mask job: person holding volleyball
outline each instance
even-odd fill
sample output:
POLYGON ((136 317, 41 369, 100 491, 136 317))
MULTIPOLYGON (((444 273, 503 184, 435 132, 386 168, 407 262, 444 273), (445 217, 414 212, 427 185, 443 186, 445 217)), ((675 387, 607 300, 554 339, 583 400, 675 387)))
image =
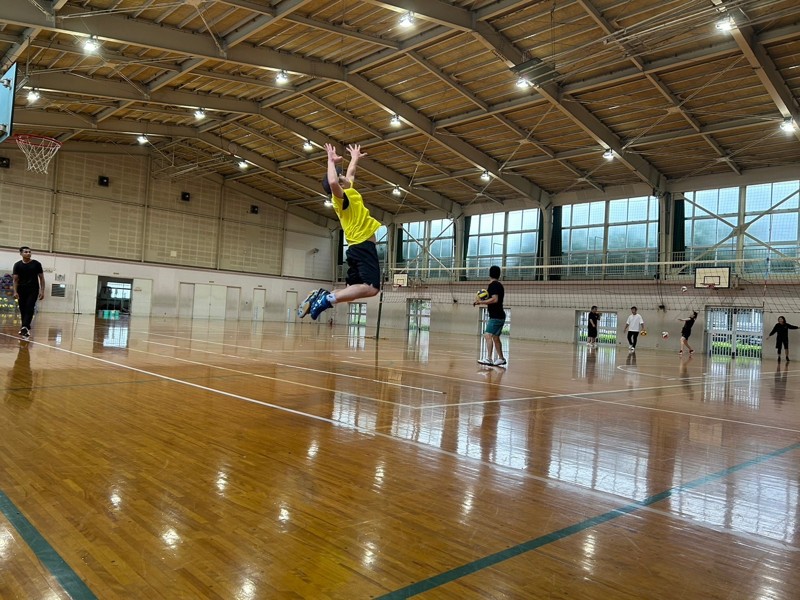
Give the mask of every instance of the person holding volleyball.
POLYGON ((501 270, 499 266, 495 265, 490 267, 489 273, 490 281, 486 289, 489 297, 481 299, 481 294, 473 301, 473 306, 486 306, 489 318, 483 335, 486 349, 486 357, 478 361, 480 364, 494 366, 504 366, 508 364, 504 354, 500 337, 506 318, 506 314, 503 307, 504 293, 504 287, 500 282, 501 270), (492 360, 495 354, 497 359, 492 360))

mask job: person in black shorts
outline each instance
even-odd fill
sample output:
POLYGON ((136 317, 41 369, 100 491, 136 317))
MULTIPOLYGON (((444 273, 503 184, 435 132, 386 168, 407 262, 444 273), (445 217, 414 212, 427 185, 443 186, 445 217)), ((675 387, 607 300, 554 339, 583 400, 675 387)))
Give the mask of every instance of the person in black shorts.
POLYGON ((680 342, 680 349, 679 354, 683 354, 684 347, 687 349, 689 354, 693 354, 694 350, 689 344, 688 340, 691 334, 692 328, 698 315, 697 311, 693 311, 692 315, 688 318, 678 320, 683 322, 684 324, 682 328, 680 342))
POLYGON ((18 249, 22 259, 13 265, 13 287, 14 297, 18 302, 21 318, 21 328, 18 334, 25 339, 29 339, 31 326, 37 300, 43 300, 44 296, 45 282, 41 263, 31 258, 31 249, 25 245, 18 249))
POLYGON ((332 144, 324 144, 328 155, 327 168, 322 184, 324 190, 329 196, 342 226, 345 238, 348 244, 347 255, 348 270, 346 278, 347 287, 333 292, 323 289, 312 291, 300 305, 298 309, 298 316, 302 318, 309 314, 316 321, 321 313, 339 302, 350 302, 358 299, 372 297, 379 294, 381 285, 381 270, 376 244, 376 233, 382 224, 372 217, 355 185, 355 175, 358 161, 366 155, 358 144, 350 144, 347 149, 351 158, 345 175, 339 165, 342 160, 332 144))
POLYGON ((501 274, 501 267, 494 265, 489 269, 490 282, 487 288, 488 298, 482 300, 478 298, 473 302, 473 306, 486 306, 488 311, 488 319, 483 337, 485 341, 486 353, 486 359, 479 360, 479 364, 504 367, 507 363, 503 352, 502 343, 500 336, 507 316, 503 307, 504 295, 504 287, 499 281, 501 274), (494 353, 498 357, 493 360, 494 353))
POLYGON ((777 334, 776 342, 776 346, 779 362, 781 359, 781 351, 784 347, 786 351, 786 361, 789 362, 788 333, 789 329, 798 329, 798 327, 787 323, 784 316, 779 316, 778 320, 768 337, 777 334))
POLYGON ((598 326, 600 315, 597 309, 597 306, 592 306, 588 314, 588 321, 587 344, 590 348, 596 346, 598 334, 598 326))

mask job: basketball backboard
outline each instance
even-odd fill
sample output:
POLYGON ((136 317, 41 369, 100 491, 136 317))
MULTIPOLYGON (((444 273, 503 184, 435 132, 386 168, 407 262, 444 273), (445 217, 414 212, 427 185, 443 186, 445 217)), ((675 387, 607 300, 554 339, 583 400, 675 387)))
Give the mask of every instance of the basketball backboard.
POLYGON ((713 287, 715 289, 726 289, 730 288, 730 267, 697 267, 695 270, 695 278, 694 287, 697 289, 713 287))
POLYGON ((14 100, 16 89, 17 64, 15 62, 7 71, 0 76, 0 143, 6 140, 12 133, 13 120, 14 100))

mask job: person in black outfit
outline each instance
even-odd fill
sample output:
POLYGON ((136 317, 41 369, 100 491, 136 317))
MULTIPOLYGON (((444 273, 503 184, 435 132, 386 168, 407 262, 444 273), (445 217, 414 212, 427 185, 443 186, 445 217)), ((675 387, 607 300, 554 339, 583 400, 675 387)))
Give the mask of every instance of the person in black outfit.
POLYGON ((684 347, 688 350, 689 354, 693 354, 694 350, 689 344, 688 340, 691 334, 692 328, 698 315, 697 311, 693 311, 692 315, 689 318, 677 320, 684 322, 681 333, 680 344, 680 350, 678 354, 683 354, 684 347))
POLYGON ((588 314, 588 322, 587 345, 593 348, 596 344, 598 335, 598 325, 600 314, 597 309, 597 306, 592 306, 590 311, 588 314))
POLYGON ((768 337, 777 334, 776 342, 776 346, 779 362, 781 359, 781 352, 782 348, 786 348, 786 361, 790 362, 788 344, 788 331, 791 329, 798 329, 798 327, 787 323, 784 316, 779 316, 777 322, 768 337))
POLYGON ((489 318, 486 325, 484 336, 487 358, 479 360, 480 364, 503 367, 507 364, 503 351, 500 337, 506 316, 503 306, 504 294, 504 287, 499 281, 502 269, 495 265, 489 269, 490 282, 487 288, 488 298, 483 300, 477 299, 472 306, 482 305, 487 307, 489 318), (493 361, 493 354, 498 357, 493 361))
POLYGON ((40 262, 31 258, 31 248, 22 245, 19 250, 22 259, 13 266, 13 285, 14 297, 18 302, 21 318, 21 328, 18 334, 25 339, 30 338, 30 330, 37 300, 43 300, 44 296, 45 281, 42 266, 40 262))

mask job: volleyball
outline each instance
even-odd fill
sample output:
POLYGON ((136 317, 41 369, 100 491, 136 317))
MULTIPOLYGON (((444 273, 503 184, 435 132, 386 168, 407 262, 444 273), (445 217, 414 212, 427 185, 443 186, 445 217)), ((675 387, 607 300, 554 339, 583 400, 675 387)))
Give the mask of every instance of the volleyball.
POLYGON ((476 298, 479 300, 485 300, 489 298, 489 294, 487 290, 485 289, 480 289, 476 294, 476 298))
POLYGON ((687 286, 682 286, 681 288, 681 292, 684 293, 687 291, 687 286))
POLYGON ((669 333, 667 331, 663 331, 662 334, 662 338, 666 340, 667 339, 669 338, 669 333))

